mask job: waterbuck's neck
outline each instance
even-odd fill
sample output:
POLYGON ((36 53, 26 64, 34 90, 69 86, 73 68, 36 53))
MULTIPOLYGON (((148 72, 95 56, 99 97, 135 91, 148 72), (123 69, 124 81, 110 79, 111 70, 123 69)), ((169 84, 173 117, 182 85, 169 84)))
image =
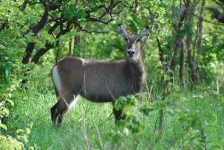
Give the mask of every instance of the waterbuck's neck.
POLYGON ((139 60, 127 60, 127 74, 133 85, 133 87, 135 91, 139 91, 144 83, 145 81, 146 74, 144 65, 142 59, 137 59, 139 60))

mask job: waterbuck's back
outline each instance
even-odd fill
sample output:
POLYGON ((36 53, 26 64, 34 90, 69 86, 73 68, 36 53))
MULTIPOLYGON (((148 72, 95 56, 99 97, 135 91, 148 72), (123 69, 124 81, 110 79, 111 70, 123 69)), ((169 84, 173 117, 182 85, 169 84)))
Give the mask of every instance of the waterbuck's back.
POLYGON ((102 61, 90 59, 72 58, 71 57, 63 60, 56 65, 60 78, 62 88, 62 93, 71 92, 75 94, 73 95, 79 94, 91 101, 100 102, 109 102, 113 101, 120 96, 124 96, 140 91, 141 81, 136 81, 136 80, 141 80, 141 74, 133 74, 129 69, 137 69, 134 67, 130 67, 133 65, 126 61, 113 61, 115 62, 107 61, 102 61))

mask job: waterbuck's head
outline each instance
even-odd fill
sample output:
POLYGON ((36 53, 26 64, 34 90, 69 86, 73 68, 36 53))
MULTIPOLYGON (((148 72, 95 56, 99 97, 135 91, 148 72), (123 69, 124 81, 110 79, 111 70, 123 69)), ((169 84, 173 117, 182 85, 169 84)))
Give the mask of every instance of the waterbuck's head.
POLYGON ((135 61, 140 60, 141 58, 141 49, 140 40, 145 36, 149 36, 149 29, 150 28, 146 27, 144 29, 140 31, 140 33, 136 35, 132 34, 128 34, 125 29, 123 25, 118 25, 118 32, 124 39, 127 43, 126 45, 126 49, 125 53, 128 60, 129 59, 135 61))

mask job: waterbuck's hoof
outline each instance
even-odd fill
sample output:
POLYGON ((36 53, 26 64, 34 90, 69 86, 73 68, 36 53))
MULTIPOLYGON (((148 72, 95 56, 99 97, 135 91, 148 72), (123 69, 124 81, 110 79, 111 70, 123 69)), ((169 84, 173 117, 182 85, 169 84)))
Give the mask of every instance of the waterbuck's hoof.
POLYGON ((121 115, 121 116, 115 118, 115 123, 118 123, 125 120, 126 118, 126 116, 125 115, 121 115))

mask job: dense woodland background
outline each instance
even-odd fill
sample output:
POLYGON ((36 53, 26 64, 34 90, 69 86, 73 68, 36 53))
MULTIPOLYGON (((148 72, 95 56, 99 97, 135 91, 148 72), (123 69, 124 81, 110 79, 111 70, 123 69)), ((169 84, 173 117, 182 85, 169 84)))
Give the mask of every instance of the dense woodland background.
POLYGON ((224 144, 224 6, 224 0, 0 0, 0 120, 0 149, 124 149, 224 149, 224 144), (124 59, 124 41, 117 33, 117 24, 123 24, 129 32, 136 33, 145 26, 150 26, 150 37, 143 42, 144 60, 147 70, 147 84, 141 93, 126 97, 121 97, 117 103, 117 107, 123 107, 125 112, 128 116, 126 120, 115 124, 110 104, 98 104, 80 100, 75 108, 69 111, 61 127, 57 129, 53 128, 50 118, 50 109, 56 100, 52 83, 50 77, 51 68, 58 61, 69 56, 110 60, 124 59))

